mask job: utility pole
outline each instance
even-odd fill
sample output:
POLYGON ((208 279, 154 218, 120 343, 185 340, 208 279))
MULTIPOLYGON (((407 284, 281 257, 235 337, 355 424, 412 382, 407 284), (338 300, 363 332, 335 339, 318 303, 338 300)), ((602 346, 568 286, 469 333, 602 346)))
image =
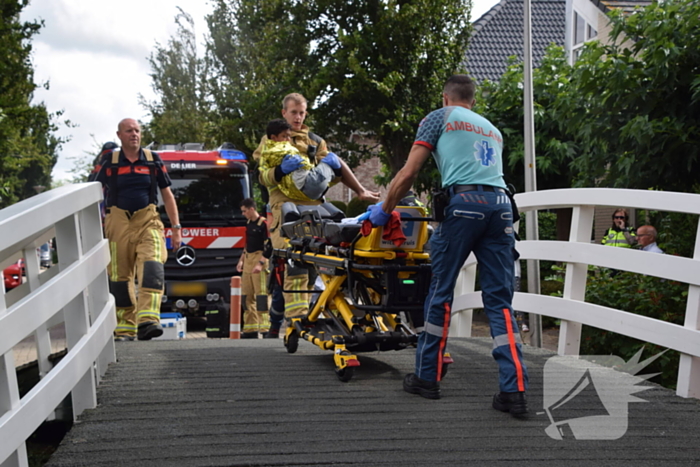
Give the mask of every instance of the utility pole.
MULTIPOLYGON (((535 148, 534 111, 532 73, 532 39, 531 16, 531 0, 524 0, 524 66, 523 70, 524 80, 524 140, 525 152, 524 156, 525 178, 525 192, 537 191, 535 148)), ((528 286, 528 293, 540 294, 539 260, 527 260, 528 286)), ((531 332, 531 345, 542 348, 542 325, 541 316, 537 314, 530 314, 529 321, 531 332)), ((531 211, 526 214, 526 241, 538 241, 538 211, 531 211)))

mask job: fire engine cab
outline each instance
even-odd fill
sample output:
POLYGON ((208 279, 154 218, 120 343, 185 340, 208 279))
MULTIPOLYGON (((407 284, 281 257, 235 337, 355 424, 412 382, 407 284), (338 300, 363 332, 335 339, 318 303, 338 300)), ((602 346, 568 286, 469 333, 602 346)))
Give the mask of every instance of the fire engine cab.
POLYGON ((236 266, 245 245, 245 219, 240 210, 240 201, 252 195, 247 156, 227 143, 214 150, 203 150, 203 145, 189 143, 184 145, 162 145, 150 148, 159 154, 172 181, 171 189, 176 199, 182 228, 182 246, 176 251, 171 250, 172 230, 159 193, 158 208, 165 226, 165 235, 169 250, 168 259, 165 265, 165 291, 161 308, 161 312, 178 312, 188 316, 205 316, 205 311, 230 307, 230 276, 237 275, 236 266))

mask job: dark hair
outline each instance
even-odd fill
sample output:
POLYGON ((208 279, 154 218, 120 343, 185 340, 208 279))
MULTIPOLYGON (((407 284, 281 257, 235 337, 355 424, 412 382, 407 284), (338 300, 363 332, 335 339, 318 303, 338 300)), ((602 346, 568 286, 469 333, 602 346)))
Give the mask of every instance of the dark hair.
POLYGON ((446 81, 443 91, 451 100, 459 102, 470 102, 474 99, 476 87, 475 83, 469 76, 461 74, 450 76, 450 78, 446 81))
POLYGON ((291 129, 291 125, 287 121, 283 119, 274 119, 268 123, 267 127, 266 132, 267 137, 269 138, 274 135, 274 136, 278 135, 284 131, 291 129))
POLYGON ((630 220, 629 219, 629 216, 627 210, 623 208, 618 208, 614 210, 612 214, 612 219, 614 220, 616 214, 620 212, 624 214, 625 220, 626 221, 630 220))
POLYGON ((249 209, 252 208, 256 208, 256 206, 255 201, 251 198, 246 198, 242 200, 240 204, 240 207, 245 207, 249 209))

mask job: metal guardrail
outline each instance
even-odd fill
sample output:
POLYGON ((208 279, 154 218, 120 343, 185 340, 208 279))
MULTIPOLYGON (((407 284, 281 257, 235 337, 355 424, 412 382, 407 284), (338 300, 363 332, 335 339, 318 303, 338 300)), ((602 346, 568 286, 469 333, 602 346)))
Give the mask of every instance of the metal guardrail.
POLYGON ((25 441, 47 419, 66 396, 71 395, 74 419, 85 409, 96 407, 96 387, 110 363, 116 361, 112 336, 116 325, 114 299, 109 293, 106 269, 109 262, 108 242, 103 238, 99 207, 103 192, 98 182, 66 186, 37 195, 0 211, 0 270, 23 257, 26 265, 26 283, 7 292, 0 285, 0 407, 0 467, 23 467, 28 465, 25 441), (38 363, 41 381, 20 398, 12 347, 33 333, 37 347, 38 363), (49 360, 51 349, 49 329, 62 323, 65 327, 67 353, 54 368, 49 360), (59 263, 42 273, 35 249, 55 236, 59 263))
MULTIPOLYGON (((558 349, 559 355, 579 355, 582 323, 652 343, 681 352, 677 389, 678 396, 700 398, 700 279, 700 224, 697 232, 693 258, 687 258, 620 248, 612 248, 591 243, 595 207, 625 207, 700 215, 700 195, 695 194, 619 189, 603 189, 588 188, 552 190, 517 194, 516 201, 521 212, 565 208, 574 208, 569 241, 520 241, 517 246, 523 260, 548 260, 567 264, 562 298, 515 292, 513 307, 519 311, 553 317, 561 320, 558 349), (585 302, 588 265, 617 269, 666 279, 688 284, 685 322, 682 326, 623 311, 585 302)), ((483 307, 480 292, 475 292, 476 260, 472 254, 462 269, 453 306, 452 336, 469 336, 471 331, 471 309, 483 307)))

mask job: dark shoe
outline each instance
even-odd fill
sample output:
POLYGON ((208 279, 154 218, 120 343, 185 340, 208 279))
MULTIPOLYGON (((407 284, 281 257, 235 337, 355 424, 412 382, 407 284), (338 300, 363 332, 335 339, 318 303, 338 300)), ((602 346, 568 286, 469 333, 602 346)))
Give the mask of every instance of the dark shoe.
POLYGON ((137 338, 135 336, 127 335, 118 335, 114 336, 114 342, 129 341, 133 341, 137 338))
POLYGON ((418 394, 424 398, 433 399, 440 399, 441 397, 439 382, 432 382, 424 380, 412 373, 405 376, 403 383, 403 387, 406 392, 413 394, 418 394))
POLYGON ((240 336, 241 339, 257 339, 258 337, 258 332, 242 332, 240 336))
POLYGON ((515 392, 511 393, 501 392, 494 395, 493 402, 493 408, 503 412, 508 412, 515 417, 521 417, 528 413, 527 402, 525 392, 515 392))
POLYGON ((267 332, 263 333, 263 339, 273 339, 271 338, 278 339, 279 337, 279 330, 270 330, 267 332))
POLYGON ((142 323, 138 325, 138 330, 137 334, 138 336, 138 340, 151 340, 152 338, 156 338, 162 335, 163 331, 162 327, 159 323, 155 322, 148 322, 146 323, 142 323))

